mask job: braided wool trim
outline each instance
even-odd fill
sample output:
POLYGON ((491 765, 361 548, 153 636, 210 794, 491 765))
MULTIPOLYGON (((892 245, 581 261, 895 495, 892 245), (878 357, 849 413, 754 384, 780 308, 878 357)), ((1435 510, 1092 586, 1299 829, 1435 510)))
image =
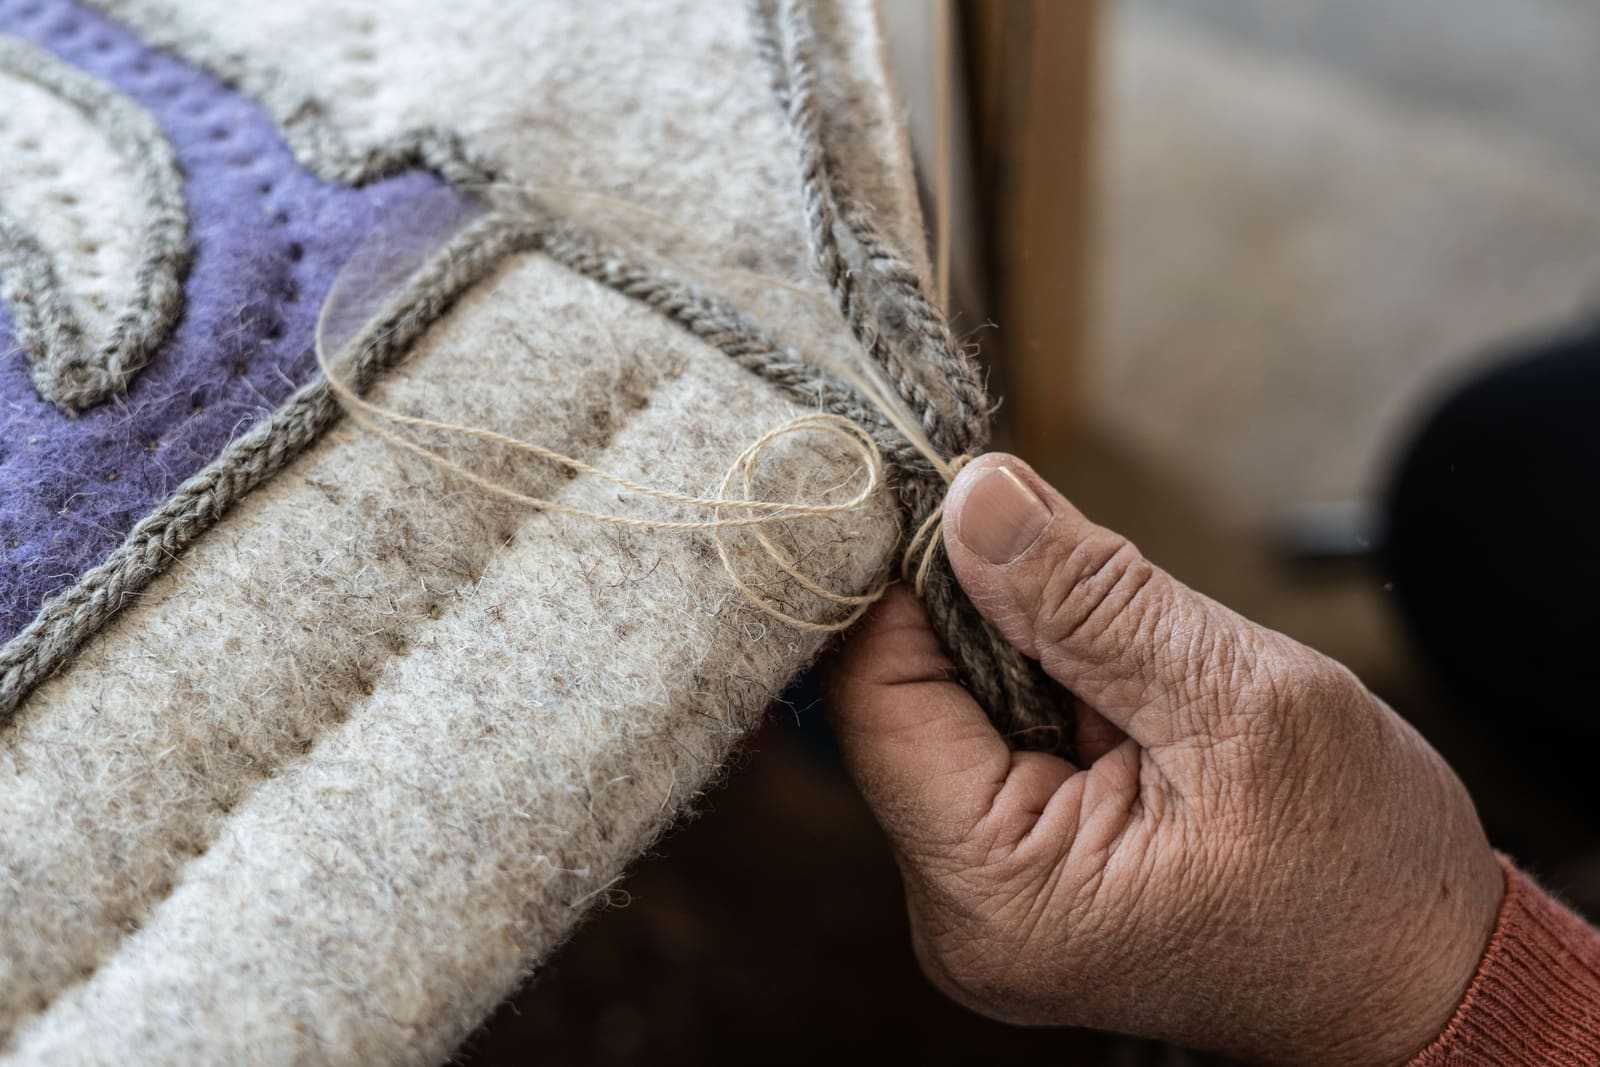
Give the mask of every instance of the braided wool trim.
MULTIPOLYGON (((851 330, 906 403, 934 447, 948 457, 977 454, 987 444, 991 408, 974 362, 953 340, 944 318, 925 294, 920 277, 879 233, 866 207, 847 190, 827 147, 823 112, 816 95, 816 37, 805 0, 751 0, 760 48, 771 69, 771 82, 795 143, 813 258, 851 330), (844 239, 856 245, 868 277, 877 283, 876 301, 869 304, 846 255, 844 239), (942 405, 928 382, 938 381, 949 395, 942 405)), ((980 615, 955 580, 941 551, 924 590, 925 609, 964 681, 996 723, 1017 745, 1070 753, 1072 701, 1036 664, 1017 651, 980 615)), ((943 505, 947 485, 924 463, 897 466, 901 501, 913 530, 943 505)))
MULTIPOLYGON (((741 312, 696 288, 633 262, 618 250, 603 246, 591 235, 571 223, 553 222, 540 250, 569 269, 645 305, 772 384, 800 404, 845 417, 869 431, 890 465, 900 469, 927 464, 915 448, 887 422, 882 412, 847 383, 805 360, 797 352, 774 341, 741 312)), ((517 213, 542 212, 529 203, 517 213)))
POLYGON ((130 298, 93 351, 61 288, 48 255, 17 221, 0 212, 0 296, 13 310, 18 341, 30 361, 35 386, 41 396, 71 415, 124 391, 130 379, 143 368, 179 318, 183 301, 182 283, 191 259, 182 175, 175 154, 156 120, 135 102, 24 41, 0 36, 0 71, 30 81, 80 113, 102 133, 135 176, 145 196, 137 245, 141 250, 130 298))

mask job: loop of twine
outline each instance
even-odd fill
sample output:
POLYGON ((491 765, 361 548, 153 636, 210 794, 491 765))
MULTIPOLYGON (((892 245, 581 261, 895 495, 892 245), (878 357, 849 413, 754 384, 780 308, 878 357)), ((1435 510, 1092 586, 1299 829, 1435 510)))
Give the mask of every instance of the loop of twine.
MULTIPOLYGON (((648 485, 606 471, 555 450, 484 428, 404 414, 366 400, 333 372, 319 332, 314 355, 332 394, 355 422, 392 445, 487 492, 541 512, 630 529, 710 532, 723 570, 744 599, 769 616, 801 630, 834 634, 849 628, 888 591, 888 579, 862 595, 848 595, 829 590, 802 571, 798 561, 774 544, 763 528, 793 518, 817 517, 863 511, 887 481, 882 452, 865 427, 843 416, 819 412, 801 415, 764 433, 740 453, 727 470, 715 496, 697 496, 648 485), (681 507, 710 513, 710 518, 691 520, 652 518, 597 511, 527 494, 471 470, 382 423, 470 437, 520 452, 542 462, 602 479, 626 491, 681 507), (802 432, 817 432, 844 441, 859 459, 864 480, 855 495, 840 503, 755 500, 754 472, 763 453, 780 438, 802 432), (849 611, 836 621, 818 622, 796 616, 740 575, 723 536, 729 528, 749 528, 771 563, 811 594, 849 611), (735 478, 742 482, 743 498, 728 495, 735 478)), ((921 596, 940 540, 941 510, 936 509, 915 533, 902 562, 901 572, 921 596), (912 568, 912 557, 920 551, 920 562, 912 568)), ((949 485, 969 457, 949 462, 918 446, 949 485)))
MULTIPOLYGON (((924 598, 927 580, 943 538, 943 501, 941 501, 920 525, 908 544, 901 563, 901 579, 911 584, 918 599, 924 598), (913 558, 919 558, 915 568, 911 566, 913 558)), ((938 468, 948 488, 956 476, 974 457, 963 455, 938 468)))

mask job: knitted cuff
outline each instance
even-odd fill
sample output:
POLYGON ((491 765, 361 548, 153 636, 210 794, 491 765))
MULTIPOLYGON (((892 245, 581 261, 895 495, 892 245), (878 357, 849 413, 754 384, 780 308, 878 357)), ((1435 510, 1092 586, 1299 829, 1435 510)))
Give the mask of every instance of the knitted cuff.
POLYGON ((1507 888, 1498 920, 1479 968, 1452 1020, 1437 1040, 1412 1061, 1411 1067, 1561 1067, 1600 1064, 1600 932, 1548 895, 1502 856, 1507 888))

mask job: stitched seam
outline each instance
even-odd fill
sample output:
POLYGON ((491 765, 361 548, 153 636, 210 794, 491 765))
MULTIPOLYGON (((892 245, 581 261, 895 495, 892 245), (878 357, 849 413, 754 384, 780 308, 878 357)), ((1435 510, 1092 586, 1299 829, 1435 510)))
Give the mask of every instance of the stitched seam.
POLYGON ((0 71, 28 80, 81 113, 102 134, 132 170, 143 193, 143 227, 136 240, 142 254, 135 269, 133 294, 92 353, 88 350, 83 328, 72 312, 46 253, 15 221, 0 215, 0 273, 6 280, 0 295, 17 313, 17 338, 30 362, 33 381, 40 395, 71 415, 124 391, 133 375, 143 368, 178 320, 183 304, 183 283, 191 258, 183 181, 175 154, 156 120, 132 100, 25 41, 0 37, 0 71))
POLYGON ((51 257, 37 241, 0 208, 0 298, 11 310, 16 342, 28 360, 36 390, 48 400, 51 377, 50 360, 58 353, 78 353, 83 342, 81 329, 58 282, 51 257))

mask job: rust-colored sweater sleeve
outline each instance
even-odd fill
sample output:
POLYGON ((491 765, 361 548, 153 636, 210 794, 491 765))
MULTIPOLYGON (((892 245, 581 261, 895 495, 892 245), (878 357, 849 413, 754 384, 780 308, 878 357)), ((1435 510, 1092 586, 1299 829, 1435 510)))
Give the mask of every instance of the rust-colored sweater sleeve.
POLYGON ((1600 932, 1560 904, 1502 857, 1506 875, 1506 892, 1498 920, 1478 970, 1452 1020, 1438 1039, 1411 1062, 1411 1067, 1587 1067, 1600 1064, 1600 932))

